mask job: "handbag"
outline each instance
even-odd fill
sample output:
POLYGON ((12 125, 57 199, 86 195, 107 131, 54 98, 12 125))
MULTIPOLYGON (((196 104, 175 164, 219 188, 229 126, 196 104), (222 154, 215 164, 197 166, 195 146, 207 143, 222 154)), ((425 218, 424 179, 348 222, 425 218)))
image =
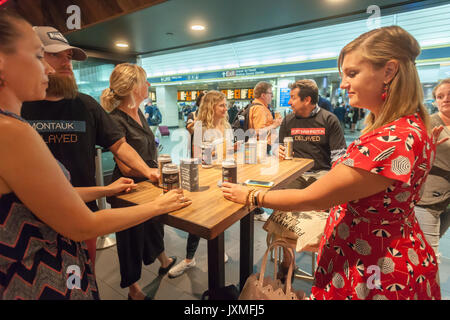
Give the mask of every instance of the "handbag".
POLYGON ((292 212, 288 212, 275 210, 264 224, 263 229, 267 231, 269 235, 269 238, 284 238, 297 252, 306 251, 317 252, 321 241, 329 213, 322 211, 292 212))
POLYGON ((295 262, 295 258, 293 250, 285 240, 279 239, 270 244, 265 252, 262 263, 260 273, 253 274, 247 279, 239 297, 239 300, 301 300, 305 298, 305 294, 302 290, 295 291, 292 289, 291 284, 295 262), (285 250, 290 256, 291 260, 288 271, 287 277, 284 286, 279 279, 276 279, 277 269, 277 255, 275 252, 274 273, 274 277, 264 277, 269 253, 273 249, 277 249, 281 247, 285 249, 285 250))

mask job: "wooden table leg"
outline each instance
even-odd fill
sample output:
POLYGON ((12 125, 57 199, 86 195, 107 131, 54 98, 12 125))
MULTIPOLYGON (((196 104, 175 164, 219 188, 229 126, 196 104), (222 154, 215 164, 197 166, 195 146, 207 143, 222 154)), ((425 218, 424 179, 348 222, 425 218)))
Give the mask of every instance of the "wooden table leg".
POLYGON ((214 239, 208 241, 208 288, 211 292, 215 289, 225 286, 225 278, 224 255, 224 232, 214 239))
POLYGON ((253 273, 254 247, 254 215, 253 211, 240 220, 240 288, 238 289, 242 290, 248 277, 253 273))

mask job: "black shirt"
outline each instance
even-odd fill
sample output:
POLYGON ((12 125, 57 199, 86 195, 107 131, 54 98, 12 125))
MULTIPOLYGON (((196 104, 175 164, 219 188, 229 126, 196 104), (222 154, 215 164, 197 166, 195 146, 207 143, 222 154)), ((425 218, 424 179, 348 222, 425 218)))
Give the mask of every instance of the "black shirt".
POLYGON ((294 141, 293 149, 294 153, 294 157, 314 159, 314 166, 312 170, 327 170, 331 169, 331 164, 344 154, 346 150, 346 144, 343 131, 336 116, 330 112, 317 107, 308 118, 296 117, 294 113, 289 114, 284 118, 280 127, 279 136, 280 145, 282 144, 285 137, 293 137, 294 141))
MULTIPOLYGON (((117 129, 112 120, 99 104, 90 96, 80 93, 75 99, 65 99, 55 102, 47 100, 24 103, 21 114, 40 134, 56 159, 60 161, 70 172, 72 185, 76 187, 91 187, 96 185, 95 172, 96 144, 107 149, 122 138, 123 134, 117 129)), ((93 210, 98 210, 95 200, 87 205, 93 210)))
MULTIPOLYGON (((153 168, 157 168, 157 150, 154 135, 140 109, 138 112, 142 126, 138 124, 135 120, 126 113, 119 109, 115 109, 109 114, 114 121, 116 127, 126 139, 127 143, 139 154, 149 167, 153 168)), ((113 174, 113 181, 123 176, 124 176, 116 164, 113 174)), ((141 180, 131 177, 137 182, 141 180)), ((147 180, 147 178, 142 178, 142 180, 147 180)))

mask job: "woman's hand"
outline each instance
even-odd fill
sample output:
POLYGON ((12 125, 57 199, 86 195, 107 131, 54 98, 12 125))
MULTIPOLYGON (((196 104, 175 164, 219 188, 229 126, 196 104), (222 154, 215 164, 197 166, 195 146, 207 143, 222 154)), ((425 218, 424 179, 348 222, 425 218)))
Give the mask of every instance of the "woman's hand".
POLYGON ((224 182, 221 189, 222 189, 224 197, 229 200, 238 203, 242 204, 246 204, 249 191, 249 188, 241 185, 225 182, 224 182))
POLYGON ((137 186, 132 179, 122 177, 105 187, 106 191, 106 196, 113 196, 123 192, 127 193, 136 188, 137 186))
POLYGON ((181 189, 174 189, 154 200, 151 204, 154 205, 159 205, 162 209, 161 214, 163 214, 178 210, 188 206, 193 202, 189 199, 184 197, 183 190, 181 189))
POLYGON ((433 128, 432 133, 433 141, 436 145, 437 146, 445 142, 450 139, 448 137, 440 140, 438 140, 441 133, 444 128, 445 127, 441 125, 441 126, 433 128))

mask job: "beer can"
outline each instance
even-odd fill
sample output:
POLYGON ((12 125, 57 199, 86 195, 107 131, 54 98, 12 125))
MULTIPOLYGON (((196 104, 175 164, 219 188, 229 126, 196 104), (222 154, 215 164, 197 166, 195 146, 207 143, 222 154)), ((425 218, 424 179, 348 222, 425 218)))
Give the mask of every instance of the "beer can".
POLYGON ((180 159, 180 172, 181 186, 182 188, 191 192, 199 191, 199 168, 198 170, 199 164, 199 159, 191 158, 193 159, 180 159))
POLYGON ((209 143, 204 143, 202 146, 202 168, 212 168, 212 157, 213 145, 209 143))
POLYGON ((175 164, 165 164, 162 170, 163 192, 166 193, 173 189, 177 189, 180 188, 179 169, 179 167, 175 164))
POLYGON ((285 159, 288 160, 294 159, 293 158, 293 138, 291 137, 285 137, 284 139, 285 155, 285 159))
POLYGON ((158 167, 160 176, 159 181, 159 186, 162 187, 162 170, 165 165, 172 163, 172 160, 170 155, 168 154, 161 154, 158 158, 158 167))
POLYGON ((246 163, 249 164, 256 164, 257 162, 257 142, 255 141, 250 141, 245 144, 246 163))
POLYGON ((222 163, 222 182, 237 183, 237 165, 235 161, 233 160, 227 160, 222 163))

